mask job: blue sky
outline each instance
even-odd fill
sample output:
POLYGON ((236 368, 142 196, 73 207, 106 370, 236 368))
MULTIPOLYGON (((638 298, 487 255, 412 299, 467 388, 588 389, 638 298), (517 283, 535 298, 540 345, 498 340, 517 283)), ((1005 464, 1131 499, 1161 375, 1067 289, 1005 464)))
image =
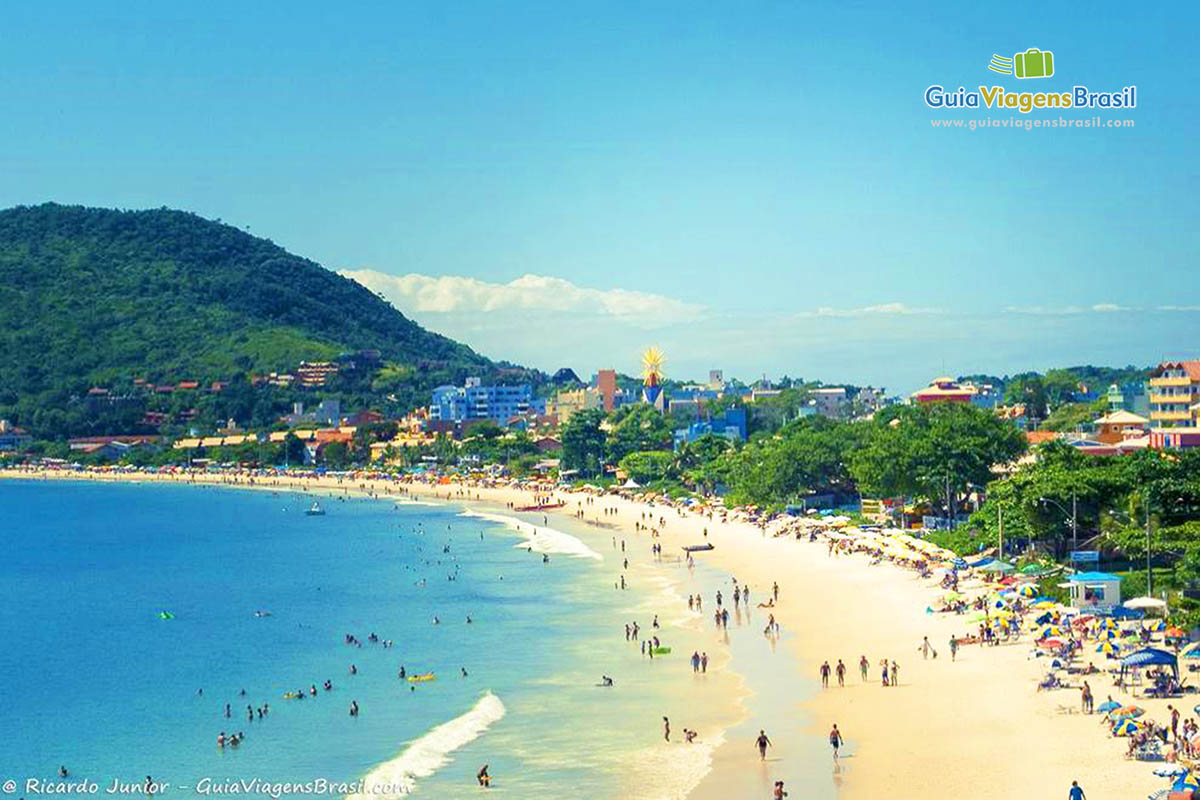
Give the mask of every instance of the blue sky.
POLYGON ((882 3, 558 4, 205 4, 202 11, 171 4, 31 4, 8 10, 0 68, 0 206, 49 200, 115 207, 179 207, 235 224, 370 284, 416 320, 495 356, 543 367, 636 369, 638 352, 651 343, 667 349, 669 374, 699 376, 713 366, 748 379, 764 373, 914 388, 936 373, 1005 372, 1075 363, 1150 363, 1165 357, 1200 356, 1200 286, 1197 281, 1196 6, 1107 4, 1084 13, 1040 4, 927 4, 917 11, 882 3), (1138 109, 1064 113, 1060 116, 1134 119, 1133 130, 934 130, 931 118, 1018 118, 1016 111, 931 111, 921 98, 933 82, 951 88, 998 84, 1013 91, 1138 88, 1138 109), (1056 77, 1022 81, 987 72, 988 60, 1031 47, 1055 52, 1056 77))

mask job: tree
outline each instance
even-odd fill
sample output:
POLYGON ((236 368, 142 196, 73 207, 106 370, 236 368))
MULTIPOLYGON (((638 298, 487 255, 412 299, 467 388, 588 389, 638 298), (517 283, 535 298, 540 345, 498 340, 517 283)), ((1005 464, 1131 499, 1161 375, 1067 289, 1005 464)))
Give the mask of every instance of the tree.
POLYGON ((338 470, 343 469, 350 464, 351 456, 349 448, 346 443, 339 441, 327 442, 321 449, 321 463, 333 469, 338 470))
POLYGON ((1015 377, 1007 384, 1004 399, 1005 403, 1011 405, 1021 403, 1025 404, 1028 415, 1033 419, 1044 419, 1047 414, 1047 399, 1045 386, 1040 375, 1036 373, 1027 373, 1015 377))
POLYGON ((650 405, 642 403, 630 406, 620 410, 614 418, 613 426, 607 442, 608 457, 610 462, 618 462, 626 455, 633 452, 652 450, 671 450, 673 432, 665 417, 650 405))
POLYGON ((630 478, 641 484, 646 484, 672 476, 674 458, 672 453, 664 451, 642 451, 628 454, 620 461, 619 466, 630 478))
POLYGON ((589 477, 599 475, 602 470, 606 439, 601 427, 605 417, 604 412, 598 409, 585 409, 572 415, 562 430, 563 457, 562 462, 564 469, 577 470, 582 476, 589 477))
POLYGON ((959 498, 975 487, 983 488, 993 477, 993 466, 1012 462, 1026 450, 1026 441, 1022 432, 989 411, 959 403, 939 403, 892 409, 872 421, 864 442, 851 456, 850 471, 862 493, 881 497, 918 496, 940 506, 951 516, 957 508, 959 498))

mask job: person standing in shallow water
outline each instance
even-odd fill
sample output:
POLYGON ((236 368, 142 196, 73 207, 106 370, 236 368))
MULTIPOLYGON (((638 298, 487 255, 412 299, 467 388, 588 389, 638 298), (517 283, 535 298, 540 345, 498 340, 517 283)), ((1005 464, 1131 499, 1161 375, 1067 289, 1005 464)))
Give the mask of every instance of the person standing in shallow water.
POLYGON ((768 737, 766 736, 765 731, 760 729, 759 737, 756 737, 755 744, 760 754, 760 760, 765 760, 767 749, 772 744, 768 737))
POLYGON ((663 716, 664 730, 664 740, 670 742, 670 722, 668 716, 663 716))

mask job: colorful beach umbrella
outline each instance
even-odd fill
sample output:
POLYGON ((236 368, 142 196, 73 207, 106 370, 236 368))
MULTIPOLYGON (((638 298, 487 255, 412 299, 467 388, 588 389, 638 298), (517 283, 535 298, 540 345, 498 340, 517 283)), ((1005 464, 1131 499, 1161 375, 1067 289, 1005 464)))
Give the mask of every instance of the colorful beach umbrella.
POLYGON ((1097 710, 1102 713, 1107 713, 1120 708, 1120 703, 1112 700, 1109 700, 1099 706, 1097 710))
POLYGON ((1113 730, 1113 736, 1132 736, 1142 731, 1144 727, 1142 724, 1132 719, 1123 719, 1117 723, 1113 730))
POLYGON ((1032 608, 1039 610, 1046 610, 1055 608, 1058 604, 1054 601, 1049 599, 1037 601, 1032 604, 1032 608))
POLYGON ((1119 628, 1118 622, 1110 617, 1105 617, 1098 624, 1098 628, 1105 630, 1115 630, 1119 628))
POLYGON ((1096 650, 1096 652, 1104 654, 1111 657, 1116 655, 1119 651, 1119 647, 1110 642, 1106 641, 1100 643, 1096 650))
POLYGON ((1118 718, 1124 717, 1133 718, 1141 717, 1145 712, 1144 708, 1132 705, 1120 707, 1112 712, 1111 716, 1118 718))
POLYGON ((1022 597, 1031 598, 1035 597, 1037 594, 1037 587, 1031 584, 1026 584, 1019 587, 1017 591, 1022 597))
POLYGON ((1046 639, 1043 639, 1037 642, 1037 646, 1049 649, 1055 649, 1061 647, 1064 643, 1061 639, 1053 638, 1046 639))

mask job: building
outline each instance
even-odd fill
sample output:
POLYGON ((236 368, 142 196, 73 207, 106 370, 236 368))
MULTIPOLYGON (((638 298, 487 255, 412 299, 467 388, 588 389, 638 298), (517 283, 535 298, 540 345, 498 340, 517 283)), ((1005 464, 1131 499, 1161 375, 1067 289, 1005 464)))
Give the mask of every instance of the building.
POLYGON ((22 428, 12 425, 8 420, 0 419, 0 452, 15 452, 27 447, 32 441, 32 437, 22 428))
POLYGON ((553 399, 547 401, 546 408, 547 414, 556 416, 560 424, 566 424, 572 416, 580 411, 599 408, 603 407, 604 401, 600 391, 592 386, 580 389, 564 391, 560 390, 553 399))
POLYGON ((706 434, 713 434, 725 437, 731 441, 745 441, 747 437, 747 419, 745 407, 732 407, 725 410, 723 414, 695 422, 685 429, 677 429, 674 434, 674 443, 676 450, 683 443, 692 442, 706 434))
POLYGON ((712 369, 709 373, 707 388, 717 391, 723 391, 725 384, 723 376, 723 370, 717 369, 712 369))
POLYGON ((1146 418, 1128 411, 1118 410, 1101 417, 1094 422, 1095 432, 1092 438, 1099 443, 1114 445, 1121 443, 1127 439, 1145 436, 1149 427, 1150 421, 1146 418))
POLYGON ((527 384, 512 386, 483 386, 478 378, 468 378, 463 387, 441 386, 433 390, 430 408, 430 421, 461 422, 473 420, 491 420, 503 426, 512 417, 526 414, 531 410, 540 410, 534 400, 531 387, 527 384))
POLYGON ((616 372, 614 369, 602 369, 597 372, 595 386, 600 395, 603 409, 607 412, 611 412, 617 407, 617 396, 618 392, 616 372))
POLYGON ((810 399, 818 415, 835 419, 843 418, 849 410, 850 402, 847 391, 844 387, 824 387, 810 390, 810 399))
POLYGON ((1192 406, 1200 400, 1200 360, 1165 362, 1157 366, 1151 373, 1149 394, 1150 420, 1159 428, 1195 427, 1192 406))
POLYGON ((970 384, 960 385, 955 379, 948 377, 938 377, 933 380, 929 386, 912 394, 910 399, 917 404, 927 404, 937 402, 951 402, 972 403, 978 391, 976 387, 970 384))
POLYGON ((978 407, 992 410, 1002 403, 1002 390, 992 384, 977 384, 970 382, 965 382, 960 385, 963 390, 975 390, 969 402, 978 407))
POLYGON ((316 408, 310 411, 306 411, 303 402, 297 402, 293 404, 293 412, 289 415, 285 416, 282 421, 290 425, 309 423, 323 424, 331 426, 338 425, 341 419, 340 401, 335 399, 325 399, 320 402, 316 408))
POLYGON ((295 373, 296 379, 301 386, 308 388, 324 387, 332 377, 336 376, 339 370, 339 365, 333 362, 313 362, 301 361, 295 373))
POLYGON ((1149 447, 1174 449, 1200 446, 1200 365, 1200 360, 1162 362, 1151 373, 1148 396, 1151 426, 1149 447))
POLYGON ((1109 386, 1106 395, 1108 406, 1110 412, 1125 411, 1149 418, 1150 408, 1146 382, 1138 381, 1119 385, 1114 383, 1109 386))

